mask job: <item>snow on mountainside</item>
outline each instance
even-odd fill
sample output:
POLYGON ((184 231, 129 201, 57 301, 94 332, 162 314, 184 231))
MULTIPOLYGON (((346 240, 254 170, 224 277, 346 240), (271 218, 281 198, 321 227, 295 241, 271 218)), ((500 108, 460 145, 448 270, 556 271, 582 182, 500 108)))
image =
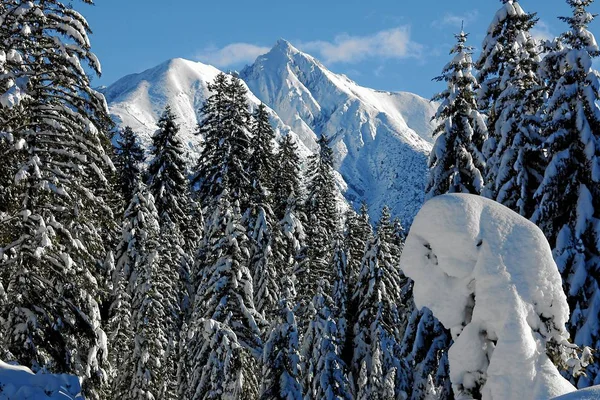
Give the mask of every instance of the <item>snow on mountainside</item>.
POLYGON ((304 140, 308 147, 316 148, 306 140, 323 134, 333 139, 332 145, 336 156, 336 167, 349 185, 345 196, 356 205, 365 199, 370 206, 372 214, 377 215, 385 203, 405 221, 412 220, 422 201, 427 170, 426 157, 429 151, 432 131, 431 116, 435 113, 434 106, 427 101, 415 95, 406 93, 400 94, 377 91, 359 86, 345 76, 332 73, 314 58, 298 50, 285 40, 279 40, 270 52, 258 58, 254 64, 244 69, 240 75, 255 95, 271 108, 304 140), (418 130, 418 135, 411 126, 418 130))
MULTIPOLYGON (((156 67, 140 73, 126 76, 110 86, 101 90, 107 100, 112 117, 119 126, 131 126, 140 136, 143 143, 148 147, 151 142, 151 136, 157 129, 156 124, 166 105, 170 105, 177 116, 182 136, 189 147, 190 157, 195 160, 199 154, 201 138, 193 134, 197 129, 199 111, 205 99, 209 96, 208 83, 212 82, 220 71, 214 67, 200 63, 178 58, 170 60, 156 67)), ((290 129, 281 122, 272 111, 272 122, 280 135, 289 133, 290 129)), ((261 102, 250 93, 249 98, 252 109, 261 102)), ((308 150, 302 146, 300 141, 300 150, 305 155, 309 154, 308 150)))
MULTIPOLYGON (((273 124, 279 135, 290 134, 298 137, 303 160, 317 147, 316 139, 322 134, 332 137, 337 169, 341 175, 338 179, 346 197, 356 205, 364 199, 370 204, 373 216, 377 216, 384 203, 390 205, 393 212, 407 222, 411 221, 422 202, 426 173, 426 158, 431 146, 433 126, 430 120, 436 108, 426 100, 413 94, 384 92, 361 87, 344 76, 332 73, 312 57, 299 51, 281 39, 269 53, 258 58, 254 65, 246 67, 240 75, 250 89, 249 98, 252 108, 261 101, 271 108, 273 124)), ((200 149, 200 138, 194 135, 201 105, 208 95, 207 85, 220 72, 216 68, 197 62, 180 59, 174 59, 141 73, 127 76, 102 91, 106 96, 111 113, 120 126, 129 125, 140 134, 144 144, 148 145, 157 120, 165 105, 170 104, 179 119, 184 140, 188 144, 191 161, 196 159, 200 149)))

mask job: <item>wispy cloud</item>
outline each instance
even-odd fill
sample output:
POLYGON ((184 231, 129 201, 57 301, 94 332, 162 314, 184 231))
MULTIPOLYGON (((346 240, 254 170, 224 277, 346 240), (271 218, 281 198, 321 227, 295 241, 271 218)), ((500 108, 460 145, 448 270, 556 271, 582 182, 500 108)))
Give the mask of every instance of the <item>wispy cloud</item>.
POLYGON ((233 43, 221 48, 213 46, 204 49, 197 54, 196 57, 199 61, 219 67, 225 67, 247 63, 251 63, 260 55, 267 53, 270 49, 266 47, 256 45, 247 43, 233 43))
POLYGON ((373 58, 386 59, 420 58, 423 52, 423 46, 411 40, 410 29, 408 26, 401 26, 393 29, 381 31, 371 35, 363 36, 354 36, 346 34, 337 35, 332 41, 311 41, 298 44, 301 49, 316 55, 324 62, 329 64, 336 63, 355 63, 373 58))
POLYGON ((430 26, 439 28, 444 27, 448 27, 461 28, 463 23, 467 26, 477 20, 479 16, 479 12, 476 10, 471 10, 471 11, 461 14, 446 13, 440 18, 432 22, 430 26))
POLYGON ((546 23, 543 21, 541 19, 531 31, 531 34, 533 38, 539 41, 542 40, 552 40, 555 36, 551 31, 550 26, 546 23))

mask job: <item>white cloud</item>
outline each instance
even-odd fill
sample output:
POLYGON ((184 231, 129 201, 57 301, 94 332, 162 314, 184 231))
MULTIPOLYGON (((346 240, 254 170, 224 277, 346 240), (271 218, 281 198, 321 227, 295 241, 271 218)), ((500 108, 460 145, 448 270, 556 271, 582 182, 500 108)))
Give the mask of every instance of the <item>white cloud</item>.
POLYGON ((198 53, 196 58, 200 61, 206 63, 219 67, 224 67, 246 63, 251 63, 260 55, 267 53, 270 49, 267 47, 259 46, 247 43, 233 43, 221 48, 214 47, 214 46, 206 48, 198 53))
POLYGON ((423 47, 410 39, 410 28, 406 26, 402 26, 397 28, 381 31, 372 35, 362 36, 355 36, 344 34, 336 36, 333 41, 315 41, 300 43, 298 47, 310 53, 317 53, 322 61, 326 63, 356 63, 370 58, 391 59, 414 58, 421 58, 423 47))
POLYGON ((555 38, 555 36, 551 31, 550 26, 546 23, 540 20, 536 25, 531 31, 531 34, 533 38, 539 41, 542 40, 551 40, 555 38))
POLYGON ((478 18, 479 14, 477 10, 473 10, 461 15, 450 13, 446 13, 443 17, 432 22, 432 27, 444 27, 449 26, 461 29, 463 23, 468 27, 469 24, 476 21, 478 18))

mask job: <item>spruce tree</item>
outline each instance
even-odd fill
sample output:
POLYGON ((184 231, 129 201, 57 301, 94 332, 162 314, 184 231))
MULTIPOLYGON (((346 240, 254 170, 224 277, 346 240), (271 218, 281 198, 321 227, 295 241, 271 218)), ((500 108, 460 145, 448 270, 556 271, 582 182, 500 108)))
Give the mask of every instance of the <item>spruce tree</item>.
POLYGON ((265 344, 263 352, 263 369, 260 400, 302 400, 302 393, 300 363, 300 337, 293 310, 293 281, 285 275, 282 279, 282 286, 286 288, 279 305, 278 317, 265 344))
POLYGON ((362 259, 364 255, 366 243, 373 237, 373 231, 369 219, 367 203, 363 202, 361 205, 360 214, 357 215, 352 209, 349 209, 346 214, 345 227, 344 231, 345 237, 345 245, 348 251, 349 260, 348 265, 349 283, 353 288, 357 281, 361 266, 362 259))
POLYGON ((3 136, 0 183, 9 185, 0 194, 3 217, 0 226, 0 267, 5 295, 0 311, 3 346, 17 362, 38 371, 44 369, 51 372, 76 374, 82 377, 87 399, 103 397, 103 386, 106 382, 105 361, 108 351, 103 345, 105 335, 102 329, 98 301, 105 290, 100 266, 105 255, 104 236, 113 218, 111 210, 103 199, 108 182, 106 172, 113 168, 102 139, 110 124, 104 97, 90 88, 90 80, 80 63, 87 63, 92 74, 100 74, 100 64, 90 48, 88 23, 83 16, 59 0, 41 2, 3 1, 0 35, 3 56, 0 68, 0 120, 3 136))
MULTIPOLYGON (((403 303, 410 315, 403 337, 400 353, 402 358, 410 365, 412 372, 412 386, 408 398, 412 400, 429 399, 453 399, 454 395, 449 376, 448 350, 451 344, 451 335, 433 315, 429 309, 425 308, 421 310, 417 310, 412 297, 403 303)), ((412 285, 409 292, 412 296, 412 285)))
POLYGON ((488 115, 488 138, 485 145, 487 159, 484 195, 496 200, 524 216, 530 217, 533 211, 533 193, 539 184, 543 171, 543 155, 539 150, 541 121, 540 114, 543 103, 543 85, 536 72, 540 61, 538 46, 530 32, 537 22, 535 15, 524 12, 516 0, 502 0, 503 6, 496 14, 488 30, 488 34, 483 43, 483 51, 476 65, 480 70, 478 77, 480 83, 479 96, 479 108, 488 115))
POLYGON ((277 167, 273 172, 273 181, 272 198, 273 210, 278 220, 283 220, 288 207, 291 207, 298 216, 301 210, 302 200, 301 184, 300 163, 297 146, 291 135, 285 135, 279 142, 279 149, 275 160, 277 167))
MULTIPOLYGON (((221 195, 212 214, 206 221, 204 239, 197 259, 198 269, 197 286, 192 316, 189 325, 187 344, 189 355, 186 362, 189 370, 188 398, 196 398, 204 389, 206 372, 204 368, 207 351, 218 352, 219 343, 206 334, 202 335, 202 325, 210 321, 216 321, 232 332, 236 339, 235 343, 242 347, 243 359, 235 360, 236 363, 249 363, 247 356, 253 356, 257 359, 261 358, 262 350, 261 330, 265 325, 263 318, 255 309, 253 301, 253 282, 248 266, 248 240, 245 230, 241 225, 241 217, 238 202, 231 203, 226 189, 221 195)), ((258 391, 255 372, 252 367, 244 367, 242 371, 249 386, 244 386, 244 390, 254 394, 258 391)))
POLYGON ((186 388, 189 392, 181 398, 188 400, 254 400, 258 396, 256 377, 251 374, 253 359, 240 344, 227 319, 224 323, 211 319, 202 318, 194 322, 193 336, 199 345, 192 354, 195 360, 192 372, 193 385, 186 388))
POLYGON ((276 247, 282 241, 279 240, 280 232, 276 223, 274 225, 273 216, 270 208, 267 204, 266 207, 259 206, 257 210, 258 213, 251 224, 251 237, 253 245, 252 254, 250 261, 250 267, 253 274, 254 292, 254 299, 257 311, 262 313, 268 321, 272 320, 277 311, 279 300, 281 296, 281 289, 278 280, 278 276, 281 272, 276 269, 282 265, 277 262, 276 247))
MULTIPOLYGON (((593 0, 567 0, 573 11, 572 16, 560 18, 570 26, 570 30, 559 36, 564 49, 546 56, 558 62, 557 66, 560 76, 548 101, 544 126, 546 137, 543 146, 550 160, 542 182, 535 195, 538 205, 533 219, 543 230, 550 242, 558 266, 563 278, 564 287, 572 313, 568 326, 575 343, 596 348, 600 347, 600 336, 597 330, 599 315, 596 305, 600 297, 597 271, 600 264, 600 246, 597 239, 600 235, 597 222, 600 208, 600 163, 597 145, 600 128, 600 110, 598 106, 600 84, 597 71, 592 68, 593 59, 600 54, 600 50, 593 36, 586 28, 595 16, 586 10, 593 0)), ((580 378, 578 385, 582 387, 600 382, 600 363, 596 362, 587 369, 587 377, 580 378)))
POLYGON ((252 244, 251 249, 251 260, 249 268, 253 275, 255 300, 256 309, 271 320, 277 311, 279 300, 281 296, 276 267, 276 247, 280 241, 277 237, 280 233, 278 229, 278 222, 272 208, 272 197, 273 179, 276 155, 273 148, 275 135, 274 131, 269 121, 269 116, 265 105, 261 103, 253 115, 251 129, 252 137, 250 143, 249 175, 252 182, 253 193, 249 203, 249 209, 245 214, 252 244))
POLYGON ((141 165, 145 158, 144 151, 138 142, 135 134, 131 127, 127 126, 121 130, 119 136, 116 141, 116 160, 115 164, 119 179, 119 185, 125 204, 129 204, 137 185, 137 181, 141 178, 143 170, 141 165))
POLYGON ((239 201, 241 209, 245 211, 248 207, 253 193, 253 181, 250 171, 250 145, 251 117, 247 103, 247 91, 239 79, 220 73, 208 87, 212 94, 205 102, 201 109, 202 118, 199 123, 198 134, 202 136, 204 141, 204 146, 197 165, 193 182, 197 190, 198 196, 203 207, 211 207, 224 190, 228 190, 232 201, 239 201))
POLYGON ((132 295, 131 306, 133 311, 131 325, 133 332, 129 334, 122 325, 113 335, 115 350, 125 351, 125 360, 120 366, 115 382, 114 398, 133 399, 162 398, 174 398, 174 394, 170 392, 170 381, 169 366, 165 361, 171 327, 169 321, 169 305, 164 298, 166 283, 159 269, 160 262, 158 253, 159 245, 159 232, 158 214, 154 204, 154 198, 147 188, 140 184, 127 209, 123 226, 122 240, 117 252, 116 273, 122 293, 126 300, 127 292, 123 286, 128 271, 132 295), (131 343, 115 341, 132 339, 131 343))
POLYGON ((402 288, 405 278, 400 272, 395 263, 394 250, 394 233, 388 208, 384 208, 381 218, 378 223, 376 237, 368 241, 357 286, 354 295, 354 300, 357 304, 357 317, 354 323, 354 352, 352 362, 353 376, 357 378, 364 374, 370 388, 368 394, 363 387, 362 398, 388 398, 389 391, 383 377, 394 376, 394 398, 405 395, 410 389, 409 370, 399 353, 403 328, 406 324, 407 317, 399 300, 402 299, 402 288))
POLYGON ((270 196, 273 186, 273 182, 274 172, 276 168, 276 154, 274 149, 275 137, 275 133, 270 123, 267 108, 262 102, 252 115, 250 149, 251 153, 250 164, 250 172, 255 190, 259 193, 265 193, 270 196))
POLYGON ((339 215, 337 207, 336 194, 337 190, 333 173, 333 153, 325 136, 321 136, 318 141, 320 151, 309 158, 307 193, 305 208, 307 216, 306 232, 307 238, 307 260, 301 266, 297 272, 297 277, 299 284, 299 299, 302 304, 308 304, 316 292, 318 282, 323 279, 330 285, 332 281, 332 270, 330 261, 333 253, 333 239, 340 229, 338 225, 339 215))
POLYGON ((326 294, 330 289, 330 285, 322 279, 317 286, 317 291, 309 307, 309 312, 312 316, 302 342, 302 353, 304 361, 303 374, 304 400, 317 399, 325 399, 346 400, 353 399, 347 375, 347 368, 341 357, 341 348, 342 344, 340 338, 339 325, 332 310, 333 302, 330 296, 326 294))
POLYGON ((158 128, 152 138, 151 159, 148 169, 147 178, 149 191, 154 196, 159 217, 161 245, 158 250, 161 258, 161 273, 164 286, 163 299, 169 312, 165 315, 171 328, 168 334, 168 345, 164 363, 167 367, 170 378, 171 391, 175 391, 176 373, 176 357, 179 338, 179 333, 182 323, 182 304, 187 298, 187 280, 189 276, 184 248, 186 247, 185 232, 190 221, 190 196, 188 180, 186 176, 185 152, 184 145, 179 136, 179 127, 176 122, 176 118, 171 108, 167 106, 157 124, 158 128))
POLYGON ((462 31, 456 36, 457 44, 450 50, 454 57, 435 80, 447 82, 447 89, 435 96, 433 100, 441 102, 435 117, 440 123, 434 132, 436 140, 429 159, 430 175, 426 190, 426 198, 430 198, 443 193, 463 193, 480 194, 483 187, 483 176, 485 161, 482 152, 482 147, 487 135, 487 129, 484 119, 478 111, 475 94, 478 84, 472 73, 473 64, 472 59, 472 47, 466 45, 468 35, 462 31))

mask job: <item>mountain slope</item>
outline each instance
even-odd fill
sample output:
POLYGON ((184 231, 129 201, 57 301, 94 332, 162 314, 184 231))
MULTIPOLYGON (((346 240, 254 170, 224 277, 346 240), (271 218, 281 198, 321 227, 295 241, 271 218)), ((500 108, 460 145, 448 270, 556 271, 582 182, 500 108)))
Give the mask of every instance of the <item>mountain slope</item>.
MULTIPOLYGON (((430 148, 432 126, 430 120, 434 110, 429 102, 413 94, 383 92, 361 87, 344 76, 332 73, 312 57, 297 50, 286 41, 280 40, 270 52, 242 71, 240 76, 249 87, 249 103, 253 108, 262 101, 270 107, 271 119, 278 135, 294 135, 298 140, 302 161, 316 148, 316 139, 323 134, 332 139, 340 187, 348 200, 356 204, 363 200, 368 202, 374 217, 378 216, 380 208, 385 204, 390 205, 394 213, 407 222, 411 221, 423 200, 423 189, 427 172, 426 158, 430 148)), ((147 147, 163 108, 169 103, 179 119, 183 137, 188 146, 190 162, 194 162, 199 153, 201 139, 194 134, 199 117, 199 109, 209 93, 207 86, 220 71, 216 68, 197 62, 175 58, 142 73, 126 76, 104 90, 112 116, 120 126, 130 125, 147 147)))
POLYGON ((307 147, 314 148, 310 139, 324 134, 332 140, 336 158, 337 168, 348 185, 347 198, 356 204, 364 199, 371 206, 372 214, 376 215, 384 204, 391 206, 394 212, 405 220, 411 220, 422 202, 426 172, 426 158, 430 148, 432 127, 431 118, 435 112, 434 105, 414 94, 383 92, 362 87, 344 76, 332 73, 314 58, 301 52, 283 39, 267 54, 259 57, 253 65, 244 69, 240 75, 256 96, 274 110, 285 123, 304 140, 307 147))

